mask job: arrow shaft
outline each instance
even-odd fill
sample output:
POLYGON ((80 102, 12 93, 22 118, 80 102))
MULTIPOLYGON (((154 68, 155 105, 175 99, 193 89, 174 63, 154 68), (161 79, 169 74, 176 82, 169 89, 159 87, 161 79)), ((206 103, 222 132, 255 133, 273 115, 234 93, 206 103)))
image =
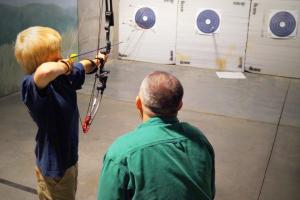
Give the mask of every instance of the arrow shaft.
MULTIPOLYGON (((70 58, 74 58, 89 54, 90 53, 101 50, 106 48, 106 45, 105 47, 101 47, 97 49, 92 50, 79 54, 75 56, 71 56, 70 58)), ((120 44, 123 42, 121 42, 117 43, 110 46, 115 46, 120 44)))

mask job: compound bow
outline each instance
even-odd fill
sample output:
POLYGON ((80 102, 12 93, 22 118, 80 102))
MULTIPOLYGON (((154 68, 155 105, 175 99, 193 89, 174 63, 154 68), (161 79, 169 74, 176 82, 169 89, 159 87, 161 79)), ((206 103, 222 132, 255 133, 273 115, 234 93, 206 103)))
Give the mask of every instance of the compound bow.
MULTIPOLYGON (((90 99, 89 104, 86 115, 83 122, 81 120, 82 128, 83 132, 86 133, 88 132, 91 125, 97 112, 102 99, 103 93, 106 88, 106 84, 109 72, 109 71, 105 70, 104 68, 105 62, 100 62, 99 66, 97 66, 98 69, 95 74, 94 82, 92 92, 90 99)), ((111 27, 114 26, 114 22, 113 7, 112 0, 105 0, 105 26, 104 26, 106 34, 106 46, 103 51, 100 52, 104 54, 109 54, 111 49, 110 32, 111 27)), ((97 48, 97 56, 98 54, 100 49, 104 49, 103 48, 99 48, 100 44, 101 29, 102 25, 103 4, 104 0, 102 0, 100 13, 99 20, 99 26, 97 48)))

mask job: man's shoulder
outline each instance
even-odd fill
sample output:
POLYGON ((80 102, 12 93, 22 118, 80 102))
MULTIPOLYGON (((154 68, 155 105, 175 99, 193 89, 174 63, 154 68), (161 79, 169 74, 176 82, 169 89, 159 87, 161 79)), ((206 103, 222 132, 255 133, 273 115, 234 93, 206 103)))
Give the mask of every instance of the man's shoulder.
POLYGON ((136 128, 136 129, 121 136, 115 140, 109 148, 107 152, 107 156, 116 159, 120 159, 124 158, 130 154, 140 150, 148 146, 152 146, 155 144, 162 143, 166 142, 170 140, 185 139, 192 140, 198 143, 201 142, 210 145, 209 141, 207 139, 200 129, 188 123, 184 122, 180 122, 173 126, 180 126, 178 127, 171 127, 178 131, 171 130, 172 133, 168 132, 170 127, 164 128, 157 126, 151 126, 140 128, 136 128), (178 132, 174 134, 174 132, 178 132))
POLYGON ((106 153, 106 156, 110 157, 111 159, 118 160, 122 159, 124 157, 132 151, 137 148, 136 145, 137 145, 137 141, 138 139, 136 135, 136 131, 134 130, 135 131, 128 132, 123 135, 119 137, 111 144, 106 153))
POLYGON ((162 134, 162 130, 161 127, 157 126, 138 126, 136 129, 121 136, 116 139, 109 148, 106 155, 115 160, 123 159, 126 157, 130 156, 130 155, 143 149, 158 143, 164 142, 170 139, 169 137, 164 134, 162 134))
POLYGON ((189 123, 185 122, 182 122, 180 123, 186 133, 190 133, 196 137, 205 137, 202 131, 197 127, 189 123))
POLYGON ((131 145, 135 143, 134 140, 136 140, 136 134, 135 136, 136 131, 130 131, 132 132, 128 132, 122 135, 115 140, 112 144, 109 149, 111 150, 120 149, 124 149, 122 150, 129 149, 130 149, 131 145))
POLYGON ((191 140, 202 144, 212 152, 214 151, 212 146, 211 144, 204 133, 198 128, 188 123, 184 122, 182 123, 185 130, 185 136, 191 140))

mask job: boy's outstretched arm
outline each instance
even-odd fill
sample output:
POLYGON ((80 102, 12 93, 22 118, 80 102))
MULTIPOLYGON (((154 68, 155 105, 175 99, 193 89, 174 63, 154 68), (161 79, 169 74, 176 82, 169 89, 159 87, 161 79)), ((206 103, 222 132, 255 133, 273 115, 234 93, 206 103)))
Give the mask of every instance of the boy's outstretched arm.
MULTIPOLYGON (((36 85, 39 89, 41 89, 45 88, 48 84, 59 76, 64 74, 68 76, 73 69, 72 61, 71 63, 68 59, 64 59, 57 62, 46 62, 39 66, 34 74, 34 81, 36 85)), ((105 63, 107 60, 107 55, 106 55, 99 53, 96 58, 92 60, 93 62, 92 64, 91 60, 81 60, 80 62, 83 66, 85 73, 87 73, 91 72, 95 68, 94 63, 99 64, 99 58, 104 60, 105 63)))
POLYGON ((58 61, 60 62, 46 62, 39 66, 34 74, 34 81, 36 85, 39 89, 43 89, 44 88, 52 81, 60 75, 71 73, 69 72, 72 71, 72 65, 64 62, 58 61))

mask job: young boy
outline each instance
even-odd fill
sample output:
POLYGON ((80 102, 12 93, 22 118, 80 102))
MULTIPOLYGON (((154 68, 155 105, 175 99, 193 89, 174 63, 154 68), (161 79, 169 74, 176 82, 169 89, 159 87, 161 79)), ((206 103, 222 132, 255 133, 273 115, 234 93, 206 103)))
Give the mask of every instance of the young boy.
POLYGON ((78 157, 78 149, 79 115, 77 107, 77 99, 76 90, 81 89, 85 79, 85 73, 93 72, 100 62, 107 61, 106 55, 100 54, 93 60, 83 60, 77 63, 72 63, 70 60, 61 58, 61 37, 59 33, 52 28, 35 26, 27 29, 19 33, 16 40, 15 49, 15 55, 24 72, 26 74, 22 83, 22 99, 28 108, 31 116, 37 125, 38 129, 36 137, 36 146, 35 150, 36 160, 36 167, 35 172, 38 184, 37 185, 39 199, 59 200, 63 199, 70 200, 75 199, 77 183, 77 175, 78 169, 77 165, 78 157))

